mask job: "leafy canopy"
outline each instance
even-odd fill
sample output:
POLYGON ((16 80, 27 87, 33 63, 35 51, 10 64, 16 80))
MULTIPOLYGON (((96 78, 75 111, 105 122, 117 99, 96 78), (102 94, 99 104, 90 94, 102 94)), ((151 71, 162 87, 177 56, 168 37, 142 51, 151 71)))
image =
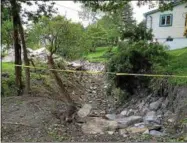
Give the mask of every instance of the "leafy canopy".
POLYGON ((29 38, 28 36, 27 42, 31 44, 36 43, 40 43, 39 47, 40 46, 45 46, 51 53, 52 54, 58 54, 68 59, 80 57, 85 51, 86 53, 86 41, 84 31, 84 29, 82 25, 78 23, 74 23, 62 16, 58 16, 60 15, 51 18, 45 17, 43 17, 39 19, 38 23, 34 24, 31 25, 28 32, 29 38))

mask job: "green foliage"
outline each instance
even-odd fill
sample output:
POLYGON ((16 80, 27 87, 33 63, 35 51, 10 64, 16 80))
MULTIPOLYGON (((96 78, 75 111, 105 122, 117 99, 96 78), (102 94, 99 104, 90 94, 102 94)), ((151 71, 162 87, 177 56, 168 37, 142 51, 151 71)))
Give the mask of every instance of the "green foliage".
POLYGON ((113 17, 117 17, 115 18, 118 22, 118 26, 120 30, 121 34, 120 37, 123 41, 125 33, 130 33, 128 32, 132 33, 136 25, 136 22, 134 18, 133 17, 133 9, 131 5, 129 4, 124 5, 122 8, 121 8, 116 11, 116 13, 113 13, 113 17))
POLYGON ((116 46, 118 42, 118 39, 123 35, 121 34, 125 32, 123 31, 128 31, 133 29, 134 28, 133 25, 135 24, 135 20, 133 18, 133 14, 131 5, 128 4, 119 9, 114 13, 109 12, 104 14, 106 15, 104 16, 95 23, 87 27, 87 35, 89 35, 88 37, 92 42, 92 47, 91 51, 95 51, 95 47, 108 46, 116 46))
POLYGON ((1 81, 2 81, 1 86, 1 95, 2 97, 7 96, 13 96, 16 90, 15 81, 14 82, 15 77, 14 72, 14 67, 12 63, 2 63, 2 75, 1 81), (6 74, 6 76, 3 75, 4 74, 6 74))
POLYGON ((88 53, 85 57, 85 58, 91 62, 106 62, 107 60, 107 58, 110 52, 110 54, 114 54, 117 50, 117 47, 112 47, 112 49, 109 53, 110 48, 111 47, 97 47, 95 52, 88 53))
POLYGON ((5 7, 1 10, 3 11, 2 18, 2 26, 1 30, 2 38, 2 44, 6 46, 5 48, 7 48, 2 50, 6 50, 9 49, 12 44, 13 46, 13 26, 10 13, 9 14, 9 9, 5 7))
POLYGON ((90 52, 95 52, 96 48, 96 47, 100 46, 104 46, 102 45, 105 44, 107 40, 107 32, 102 26, 95 24, 91 25, 86 28, 86 33, 87 37, 89 40, 89 41, 91 44, 89 48, 90 52))
POLYGON ((120 20, 116 18, 118 17, 111 16, 110 14, 108 15, 103 16, 99 21, 98 19, 97 25, 101 26, 106 32, 106 36, 104 35, 106 38, 108 43, 105 44, 107 45, 115 45, 118 40, 118 38, 120 35, 120 29, 118 27, 118 23, 116 22, 120 20))
MULTIPOLYGON (((165 50, 165 47, 162 46, 157 44, 147 44, 149 43, 142 41, 138 41, 140 42, 135 42, 131 44, 129 43, 120 44, 119 47, 117 54, 114 55, 109 61, 107 67, 107 71, 111 72, 124 73, 136 73, 143 74, 150 73, 148 74, 161 73, 159 74, 166 72, 165 68, 168 63, 169 56, 165 50)), ((110 75, 108 80, 112 79, 113 83, 118 88, 125 89, 128 93, 133 94, 139 89, 144 89, 144 88, 149 86, 151 80, 152 79, 148 77, 130 76, 116 76, 110 75)))
POLYGON ((87 47, 89 44, 89 40, 87 43, 87 38, 84 32, 84 29, 82 25, 78 23, 74 23, 62 16, 57 16, 50 18, 44 17, 40 18, 38 23, 31 25, 31 27, 28 34, 30 35, 27 40, 28 43, 32 41, 31 45, 34 43, 39 43, 39 46, 45 46, 52 53, 54 53, 62 56, 68 59, 72 59, 80 57, 84 55, 87 51, 87 47))
MULTIPOLYGON (((120 8, 124 7, 126 5, 133 0, 123 0, 125 1, 118 0, 102 1, 94 0, 90 1, 84 0, 73 0, 76 1, 80 1, 86 6, 92 8, 93 11, 95 11, 99 9, 100 10, 106 12, 115 12, 120 8)), ((157 2, 156 5, 158 5, 160 10, 164 11, 167 10, 172 10, 173 6, 173 2, 171 1, 167 2, 169 1, 160 0, 159 1, 155 1, 157 2)), ((155 2, 154 2, 150 0, 138 0, 137 3, 138 6, 141 6, 147 4, 150 6, 155 7, 155 2)), ((187 3, 187 0, 182 0, 179 2, 183 3, 187 3)))
POLYGON ((143 21, 137 25, 131 25, 134 27, 130 29, 123 32, 122 37, 122 39, 129 39, 131 43, 132 42, 135 42, 143 40, 152 40, 153 34, 152 36, 152 31, 147 29, 146 26, 145 21, 143 21))

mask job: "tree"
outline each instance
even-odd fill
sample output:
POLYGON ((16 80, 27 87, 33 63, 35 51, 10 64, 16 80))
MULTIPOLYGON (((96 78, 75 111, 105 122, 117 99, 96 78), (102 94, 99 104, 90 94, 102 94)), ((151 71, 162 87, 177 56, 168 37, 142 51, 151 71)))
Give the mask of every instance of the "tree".
MULTIPOLYGON (((34 34, 35 32, 36 41, 38 42, 42 41, 47 49, 48 49, 49 53, 47 57, 48 57, 48 65, 49 69, 55 69, 55 63, 53 59, 53 55, 56 54, 68 59, 70 59, 78 56, 82 53, 84 49, 84 45, 83 41, 86 41, 83 33, 84 29, 82 25, 80 24, 74 23, 62 16, 58 16, 60 15, 51 18, 45 17, 41 17, 38 21, 38 23, 33 24, 30 29, 34 34)), ((75 102, 71 99, 70 95, 65 88, 65 86, 63 82, 63 80, 55 70, 51 70, 52 75, 53 75, 58 86, 60 90, 60 97, 59 95, 60 100, 66 100, 69 107, 75 106, 75 102)))
POLYGON ((128 3, 129 4, 124 5, 119 12, 120 12, 122 19, 121 17, 122 21, 121 19, 122 23, 121 27, 120 25, 122 31, 121 32, 122 34, 127 33, 131 31, 133 31, 134 27, 134 26, 136 23, 133 17, 133 10, 132 6, 128 3))
POLYGON ((95 11, 92 11, 90 7, 87 7, 83 5, 81 5, 81 10, 83 11, 79 11, 78 15, 79 13, 79 18, 84 20, 88 20, 89 21, 90 20, 94 22, 97 21, 99 16, 102 16, 99 14, 102 14, 98 11, 94 12, 95 11))
POLYGON ((74 23, 62 16, 58 16, 51 18, 43 17, 39 19, 38 23, 34 24, 32 24, 28 30, 28 35, 29 35, 27 39, 28 43, 31 41, 34 43, 45 43, 50 52, 51 39, 50 36, 57 37, 56 44, 55 42, 54 44, 56 47, 55 54, 57 54, 69 60, 78 58, 82 56, 86 51, 87 53, 87 42, 86 38, 85 30, 81 24, 79 23, 74 23), (58 33, 58 35, 56 36, 54 35, 58 33))
MULTIPOLYGON (((76 40, 74 41, 73 39, 77 39, 75 31, 73 31, 75 27, 75 25, 73 24, 64 17, 60 16, 57 16, 52 18, 42 17, 37 24, 34 25, 34 29, 38 31, 40 35, 36 37, 40 37, 40 40, 45 42, 45 45, 49 51, 49 55, 47 56, 48 60, 48 65, 49 69, 56 69, 54 60, 53 59, 53 55, 60 51, 61 49, 62 44, 68 46, 65 48, 71 48, 71 43, 76 43, 76 40), (67 40, 69 39, 73 40, 71 42, 67 40)), ((75 103, 66 89, 62 79, 60 77, 56 70, 50 70, 55 79, 56 82, 60 90, 60 95, 59 99, 63 101, 65 99, 69 109, 68 108, 67 113, 65 119, 67 121, 68 121, 73 119, 73 115, 76 111, 76 107, 75 103)))
POLYGON ((5 49, 5 50, 9 49, 12 44, 13 46, 13 26, 11 16, 10 9, 6 7, 2 7, 2 30, 1 28, 2 32, 1 30, 2 36, 2 44, 6 46, 5 49))
POLYGON ((90 51, 90 52, 94 52, 97 46, 103 45, 102 44, 104 41, 106 44, 107 38, 107 33, 105 29, 100 25, 96 24, 91 24, 93 25, 88 26, 86 30, 87 36, 88 34, 88 39, 91 40, 91 44, 92 44, 90 51))
MULTIPOLYGON (((121 8, 125 5, 132 1, 133 0, 123 0, 125 1, 118 0, 102 1, 94 0, 90 1, 84 0, 74 0, 75 2, 79 1, 83 3, 86 7, 90 7, 93 11, 97 11, 98 9, 105 12, 113 12, 115 13, 117 9, 121 8)), ((172 10, 173 6, 173 2, 171 1, 161 0, 157 1, 147 0, 138 0, 137 3, 138 7, 139 6, 143 5, 148 4, 152 7, 155 7, 153 6, 158 5, 160 10, 164 11, 167 10, 172 10)), ((179 2, 183 3, 187 3, 187 0, 180 0, 179 2)))
MULTIPOLYGON (((29 66, 29 59, 28 58, 26 45, 25 41, 24 30, 22 25, 20 16, 18 17, 19 25, 19 30, 22 43, 23 52, 24 60, 25 65, 28 66, 29 66)), ((30 91, 30 69, 27 67, 26 69, 25 67, 25 71, 26 83, 26 87, 25 90, 27 95, 30 91)))
MULTIPOLYGON (((24 34, 24 30, 22 26, 22 22, 23 22, 20 16, 22 11, 22 5, 23 3, 29 5, 29 6, 33 5, 33 3, 29 1, 23 0, 5 0, 3 1, 2 2, 2 9, 6 8, 10 10, 11 15, 13 18, 13 22, 14 40, 15 58, 15 64, 17 65, 21 65, 21 48, 20 44, 19 35, 20 34, 24 56, 24 61, 26 66, 29 66, 25 41, 24 34)), ((51 16, 51 14, 53 11, 54 13, 53 8, 54 3, 52 1, 51 5, 49 5, 47 6, 45 2, 48 0, 43 0, 43 3, 39 4, 38 1, 35 1, 35 3, 38 7, 38 10, 35 12, 24 10, 23 16, 28 18, 28 20, 32 20, 35 22, 37 22, 38 17, 41 17, 41 15, 51 16)), ((21 73, 22 70, 20 66, 15 66, 15 71, 16 79, 15 77, 16 84, 18 91, 18 95, 20 95, 22 90, 22 86, 21 73)), ((26 93, 28 93, 30 88, 30 75, 29 68, 27 67, 25 68, 26 80, 26 93)))
POLYGON ((13 29, 12 21, 10 20, 5 20, 7 21, 3 21, 2 24, 2 32, 1 30, 2 36, 2 44, 6 46, 6 49, 10 49, 12 47, 10 46, 14 44, 13 43, 12 40, 13 42, 13 37, 12 33, 13 29))
POLYGON ((109 15, 107 15, 103 16, 100 20, 98 20, 97 24, 103 28, 106 32, 107 45, 116 45, 116 41, 117 43, 119 36, 120 38, 120 31, 118 22, 116 22, 117 18, 109 15))
POLYGON ((148 29, 147 30, 145 21, 140 22, 138 25, 133 25, 133 28, 130 30, 123 32, 123 34, 121 38, 123 39, 127 39, 131 42, 145 41, 152 40, 153 36, 152 34, 152 30, 150 29, 148 29))
MULTIPOLYGON (((18 30, 19 26, 19 17, 18 8, 19 8, 16 1, 15 0, 11 0, 10 2, 11 6, 11 10, 13 19, 13 23, 14 37, 14 41, 15 57, 15 65, 20 65, 22 64, 21 57, 21 47, 19 41, 19 32, 18 34, 19 28, 18 30)), ((21 71, 22 71, 21 67, 15 66, 15 72, 16 80, 15 78, 16 83, 15 81, 17 88, 17 95, 20 95, 22 91, 23 85, 22 86, 21 71)))

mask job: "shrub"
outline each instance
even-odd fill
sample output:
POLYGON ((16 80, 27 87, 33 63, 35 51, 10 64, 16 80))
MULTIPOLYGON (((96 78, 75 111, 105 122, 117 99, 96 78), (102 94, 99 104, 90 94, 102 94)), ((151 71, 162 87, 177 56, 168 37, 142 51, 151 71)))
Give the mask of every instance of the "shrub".
POLYGON ((1 95, 2 97, 6 96, 10 96, 14 95, 16 90, 15 82, 14 78, 15 80, 15 75, 14 77, 13 73, 5 73, 9 76, 7 77, 2 77, 2 82, 1 91, 1 95))
MULTIPOLYGON (((107 66, 107 71, 111 72, 124 73, 130 73, 149 74, 158 74, 165 73, 169 58, 169 56, 166 52, 166 47, 163 46, 158 44, 154 44, 150 43, 150 44, 144 41, 140 41, 129 44, 131 43, 123 42, 119 44, 118 52, 110 58, 108 63, 107 66)), ((138 89, 144 89, 150 86, 150 82, 152 78, 153 77, 132 76, 122 76, 110 75, 108 76, 109 82, 111 82, 116 87, 125 90, 130 94, 134 94, 138 89)))

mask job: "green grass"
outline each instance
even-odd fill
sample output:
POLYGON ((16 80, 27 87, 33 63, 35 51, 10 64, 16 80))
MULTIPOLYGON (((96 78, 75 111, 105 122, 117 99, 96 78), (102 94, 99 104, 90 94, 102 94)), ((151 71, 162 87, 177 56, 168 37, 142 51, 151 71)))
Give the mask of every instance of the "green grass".
MULTIPOLYGON (((168 71, 176 75, 182 75, 187 76, 187 46, 186 48, 175 50, 173 50, 169 51, 170 56, 171 54, 171 59, 170 59, 168 71)), ((91 62, 106 62, 107 60, 107 59, 106 55, 109 49, 108 47, 98 47, 95 52, 91 53, 89 53, 85 58, 91 62)), ((14 64, 12 63, 1 63, 2 65, 2 72, 10 73, 12 78, 14 77, 14 64)), ((182 85, 187 84, 187 78, 171 78, 171 82, 177 84, 182 85)), ((114 53, 117 51, 117 47, 113 47, 112 52, 114 53)), ((36 73, 31 73, 31 77, 34 76, 32 77, 36 76, 34 74, 36 73)), ((24 75, 24 71, 23 69, 23 73, 24 75)))
MULTIPOLYGON (((178 75, 182 75, 187 76, 187 46, 186 48, 175 50, 169 51, 169 53, 171 56, 171 58, 169 66, 169 71, 170 71, 174 74, 178 75)), ((180 85, 182 85, 187 84, 187 78, 173 78, 171 81, 180 85)))
MULTIPOLYGON (((105 62, 107 60, 106 55, 109 49, 109 47, 100 47, 96 48, 96 51, 88 54, 85 58, 89 61, 92 62, 105 62)), ((116 52, 117 51, 117 47, 113 47, 112 50, 112 52, 116 52)))
MULTIPOLYGON (((2 62, 1 65, 2 73, 7 73, 8 75, 8 77, 3 77, 1 81, 2 81, 1 88, 2 88, 1 93, 2 98, 4 96, 10 96, 15 95, 16 90, 15 81, 15 70, 14 63, 4 62, 2 62)), ((36 73, 32 68, 30 75, 32 80, 36 80, 41 79, 46 81, 46 84, 48 84, 47 82, 49 78, 50 80, 50 76, 49 74, 45 75, 47 74, 40 74, 36 73)), ((22 78, 24 84, 25 78, 25 72, 23 67, 22 70, 22 78)), ((33 89, 33 86, 32 87, 33 89)))
MULTIPOLYGON (((169 51, 170 56, 171 54, 171 59, 170 59, 168 71, 176 75, 182 75, 187 76, 187 46, 186 48, 174 50, 169 51)), ((106 56, 105 56, 109 48, 110 47, 98 47, 95 52, 91 53, 89 53, 85 58, 91 62, 106 62, 107 60, 106 56)), ((187 84, 187 78, 171 78, 171 81, 172 83, 182 85, 187 84)), ((113 54, 114 53, 117 51, 117 47, 114 47, 112 50, 113 54)))
POLYGON ((14 64, 12 63, 7 63, 9 62, 6 63, 2 62, 1 64, 1 68, 2 72, 4 72, 13 73, 14 71, 14 64))
POLYGON ((10 96, 14 95, 16 90, 15 85, 15 78, 14 71, 14 67, 13 63, 1 63, 1 67, 2 73, 7 73, 8 75, 8 77, 2 77, 1 84, 1 94, 2 98, 4 96, 10 96))

